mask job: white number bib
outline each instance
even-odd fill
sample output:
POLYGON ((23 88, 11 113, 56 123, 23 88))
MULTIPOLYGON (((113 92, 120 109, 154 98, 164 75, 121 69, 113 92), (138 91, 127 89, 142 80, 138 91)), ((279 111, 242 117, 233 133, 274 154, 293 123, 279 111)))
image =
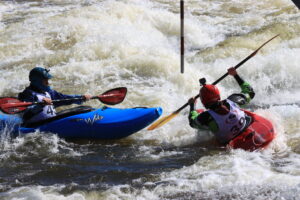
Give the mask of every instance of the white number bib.
MULTIPOLYGON (((56 112, 54 106, 52 105, 45 105, 43 108, 42 112, 39 113, 31 118, 28 122, 35 122, 46 119, 56 116, 56 112)), ((47 92, 44 93, 46 94, 38 93, 36 95, 38 99, 38 102, 42 102, 43 98, 51 98, 50 94, 47 92)))
POLYGON ((228 114, 224 115, 217 114, 216 112, 210 110, 208 111, 215 120, 218 126, 219 130, 215 134, 216 136, 221 142, 226 143, 228 142, 235 137, 242 131, 246 124, 245 113, 233 102, 227 99, 226 101, 228 102, 230 106, 230 110, 228 114))

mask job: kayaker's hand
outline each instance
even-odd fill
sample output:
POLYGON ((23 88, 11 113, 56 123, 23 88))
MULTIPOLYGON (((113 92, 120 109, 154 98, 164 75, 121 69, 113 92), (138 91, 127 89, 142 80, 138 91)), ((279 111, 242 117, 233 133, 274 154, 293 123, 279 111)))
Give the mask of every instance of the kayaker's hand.
POLYGON ((43 98, 42 102, 43 101, 46 105, 52 105, 53 104, 51 99, 49 98, 45 98, 47 97, 43 98))
POLYGON ((233 67, 232 67, 228 69, 228 74, 232 76, 238 75, 237 74, 237 72, 235 68, 233 67))
POLYGON ((91 99, 93 97, 91 95, 87 94, 86 94, 82 96, 86 99, 84 100, 87 101, 91 99))
POLYGON ((196 100, 194 97, 190 98, 188 101, 189 105, 194 104, 195 104, 196 100))

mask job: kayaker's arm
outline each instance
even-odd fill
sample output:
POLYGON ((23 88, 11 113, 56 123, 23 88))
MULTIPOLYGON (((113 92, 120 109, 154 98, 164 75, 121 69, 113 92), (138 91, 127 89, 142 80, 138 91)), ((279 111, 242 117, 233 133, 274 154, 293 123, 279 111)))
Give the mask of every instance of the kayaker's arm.
POLYGON ((34 102, 38 100, 36 96, 37 95, 33 95, 33 92, 28 86, 24 91, 18 94, 18 98, 20 101, 29 102, 34 102))
POLYGON ((241 93, 231 95, 227 98, 241 106, 245 105, 251 101, 251 99, 253 99, 255 95, 255 93, 253 89, 250 84, 246 82, 239 76, 234 68, 230 68, 229 70, 228 68, 228 73, 233 76, 241 88, 241 93))
POLYGON ((195 101, 197 101, 193 98, 192 98, 188 100, 190 107, 190 112, 188 117, 190 126, 193 128, 201 130, 210 130, 214 132, 218 131, 218 127, 216 123, 209 113, 207 112, 197 113, 199 112, 195 111, 195 101))
POLYGON ((194 110, 190 112, 189 117, 189 123, 191 127, 196 129, 203 130, 209 130, 213 132, 217 132, 218 131, 218 127, 215 121, 208 112, 205 111, 201 113, 198 113, 198 112, 194 110))
POLYGON ((242 92, 241 90, 241 93, 245 94, 247 98, 247 102, 251 102, 249 101, 254 98, 255 94, 254 90, 253 89, 250 84, 246 82, 237 74, 234 77, 235 79, 238 83, 241 88, 242 92))
POLYGON ((196 109, 195 108, 196 99, 192 97, 192 98, 189 99, 188 102, 190 106, 190 112, 196 109))
MULTIPOLYGON (((49 91, 50 95, 53 101, 54 100, 68 99, 75 98, 79 98, 83 96, 81 95, 66 95, 58 92, 54 90, 50 90, 52 91, 49 91)), ((81 104, 86 100, 77 100, 75 101, 58 102, 56 102, 55 101, 54 106, 57 107, 65 105, 77 104, 81 104)))

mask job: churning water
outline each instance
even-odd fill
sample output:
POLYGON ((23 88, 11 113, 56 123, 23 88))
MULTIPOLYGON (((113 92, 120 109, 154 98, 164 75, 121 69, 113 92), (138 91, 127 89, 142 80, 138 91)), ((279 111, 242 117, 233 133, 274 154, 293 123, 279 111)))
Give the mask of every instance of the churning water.
MULTIPOLYGON (((33 133, 22 137, 11 138, 8 130, 0 134, 0 199, 66 199, 70 200, 85 199, 89 200, 100 199, 264 199, 300 199, 300 80, 298 76, 300 71, 300 12, 290 0, 195 0, 185 1, 185 37, 186 53, 185 74, 180 74, 180 27, 179 0, 61 0, 0 1, 0 96, 15 96, 28 85, 28 71, 35 66, 44 66, 50 69, 54 77, 51 84, 54 89, 67 94, 98 94, 115 87, 126 86, 129 92, 124 102, 116 107, 161 106, 164 110, 164 115, 169 114, 187 102, 190 97, 197 94, 199 87, 198 79, 204 77, 211 83, 226 72, 227 68, 235 65, 263 43, 276 34, 281 35, 266 46, 254 57, 237 70, 241 76, 254 87, 256 96, 248 108, 271 120, 276 129, 277 137, 264 152, 246 152, 242 150, 228 150, 214 146, 212 138, 207 132, 200 133, 189 127, 187 119, 188 109, 162 127, 153 131, 143 130, 125 139, 117 141, 67 141, 52 134, 33 133)), ((218 84, 224 98, 240 89, 232 77, 228 77, 218 84)), ((89 105, 98 108, 102 104, 90 100, 89 105)))

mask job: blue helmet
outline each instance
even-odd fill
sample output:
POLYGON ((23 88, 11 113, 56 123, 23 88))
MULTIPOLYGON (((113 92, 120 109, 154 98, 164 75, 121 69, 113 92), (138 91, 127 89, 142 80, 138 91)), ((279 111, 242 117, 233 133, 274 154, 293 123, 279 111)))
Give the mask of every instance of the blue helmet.
POLYGON ((52 76, 49 72, 50 70, 40 67, 36 67, 32 69, 29 74, 29 79, 31 83, 31 84, 40 89, 44 91, 46 91, 50 89, 50 87, 48 86, 44 86, 43 84, 43 80, 47 79, 51 79, 52 77, 52 76))
POLYGON ((49 72, 50 70, 40 67, 36 67, 32 69, 29 74, 29 78, 30 82, 39 81, 41 82, 42 80, 47 79, 51 79, 52 77, 52 76, 49 72))

